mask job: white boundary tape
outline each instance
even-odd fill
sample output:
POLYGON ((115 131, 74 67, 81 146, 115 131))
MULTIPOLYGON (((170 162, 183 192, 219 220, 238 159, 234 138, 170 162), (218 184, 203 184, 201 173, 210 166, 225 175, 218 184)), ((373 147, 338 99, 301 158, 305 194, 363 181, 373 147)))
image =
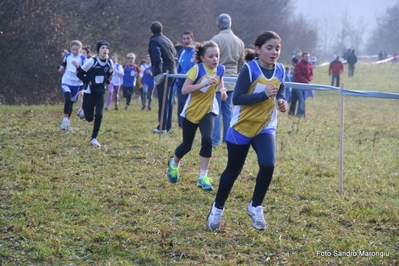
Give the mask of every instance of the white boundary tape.
MULTIPOLYGON (((339 91, 341 95, 340 100, 340 153, 339 151, 340 156, 339 160, 340 164, 339 179, 339 193, 343 195, 343 175, 344 159, 343 155, 344 145, 343 146, 344 140, 344 100, 345 96, 366 97, 378 98, 393 99, 399 99, 399 94, 395 93, 372 91, 367 91, 345 90, 344 85, 340 88, 325 85, 315 84, 309 84, 290 82, 285 82, 287 88, 288 87, 298 89, 302 89, 326 91, 339 91)), ((237 78, 233 77, 223 77, 224 83, 236 83, 237 78)), ((182 74, 168 74, 169 77, 182 78, 186 78, 186 75, 182 74)), ((390 58, 383 60, 377 62, 380 62, 384 61, 387 62, 393 59, 391 56, 390 58)))

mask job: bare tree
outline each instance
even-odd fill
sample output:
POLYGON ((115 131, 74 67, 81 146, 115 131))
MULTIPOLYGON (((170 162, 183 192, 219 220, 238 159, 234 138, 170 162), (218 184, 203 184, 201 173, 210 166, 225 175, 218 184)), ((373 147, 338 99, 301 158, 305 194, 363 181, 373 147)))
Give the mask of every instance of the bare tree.
POLYGON ((349 16, 347 11, 345 11, 342 16, 341 20, 341 24, 338 32, 336 41, 334 47, 333 45, 333 50, 334 54, 338 55, 349 48, 353 48, 350 45, 350 37, 352 33, 353 26, 353 22, 349 16))
POLYGON ((386 12, 378 16, 377 17, 377 23, 368 41, 367 48, 367 52, 371 54, 376 53, 382 49, 384 49, 388 52, 393 52, 399 50, 399 32, 397 28, 399 24, 399 0, 393 7, 387 8, 386 12))
POLYGON ((357 25, 353 25, 351 29, 351 33, 349 36, 349 40, 350 46, 351 48, 356 50, 357 51, 361 51, 361 49, 360 49, 363 44, 364 34, 364 29, 366 28, 366 24, 363 18, 360 18, 356 24, 357 25))
POLYGON ((327 60, 331 60, 334 56, 334 52, 330 50, 333 43, 336 39, 336 33, 338 28, 330 14, 330 17, 326 17, 324 23, 317 23, 315 24, 319 26, 317 29, 320 42, 319 43, 320 55, 321 59, 327 60))

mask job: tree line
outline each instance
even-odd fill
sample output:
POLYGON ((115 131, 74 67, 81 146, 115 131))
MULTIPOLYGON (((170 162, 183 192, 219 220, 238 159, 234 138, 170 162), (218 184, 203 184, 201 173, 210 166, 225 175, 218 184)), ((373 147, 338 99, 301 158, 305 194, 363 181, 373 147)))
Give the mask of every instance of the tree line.
POLYGON ((71 41, 77 39, 85 45, 90 45, 94 51, 96 43, 102 39, 110 43, 110 52, 119 54, 122 64, 127 53, 134 52, 137 56, 136 64, 148 53, 148 42, 151 35, 149 29, 151 22, 158 20, 164 25, 164 34, 175 43, 180 43, 183 31, 193 31, 196 41, 200 42, 208 40, 218 32, 216 21, 219 14, 228 13, 232 18, 232 31, 244 41, 246 47, 250 48, 256 36, 263 30, 273 30, 281 36, 283 43, 280 59, 283 63, 290 64, 291 54, 296 50, 315 52, 317 45, 317 33, 314 25, 302 17, 293 15, 294 4, 292 0, 220 0, 216 1, 206 0, 147 0, 143 1, 129 0, 4 0, 0 2, 0 49, 2 56, 0 63, 1 74, 0 79, 0 104, 52 104, 61 102, 63 98, 60 87, 61 76, 57 71, 57 66, 61 63, 64 50, 68 50, 71 41))
POLYGON ((217 1, 203 0, 186 0, 182 1, 166 0, 147 0, 143 1, 119 0, 99 0, 95 1, 83 0, 3 0, 0 4, 0 32, 0 49, 3 55, 0 64, 3 73, 0 77, 0 103, 5 104, 51 104, 63 101, 60 86, 61 75, 56 70, 62 59, 63 50, 69 49, 69 43, 75 39, 81 40, 84 45, 90 45, 93 49, 98 41, 107 40, 110 44, 112 53, 117 53, 122 60, 128 52, 134 52, 137 56, 136 64, 148 51, 148 42, 151 35, 149 29, 151 22, 158 19, 164 26, 164 34, 176 43, 180 42, 183 31, 189 30, 193 32, 196 40, 200 42, 208 40, 218 32, 216 25, 217 16, 222 13, 229 13, 233 22, 232 29, 244 42, 249 48, 258 33, 264 30, 273 30, 280 34, 283 40, 283 53, 282 58, 287 57, 287 62, 291 50, 300 45, 304 49, 313 49, 316 43, 315 31, 312 38, 299 38, 302 32, 312 32, 311 25, 295 23, 290 14, 292 6, 290 0, 271 1, 267 0, 260 1, 222 0, 217 1))

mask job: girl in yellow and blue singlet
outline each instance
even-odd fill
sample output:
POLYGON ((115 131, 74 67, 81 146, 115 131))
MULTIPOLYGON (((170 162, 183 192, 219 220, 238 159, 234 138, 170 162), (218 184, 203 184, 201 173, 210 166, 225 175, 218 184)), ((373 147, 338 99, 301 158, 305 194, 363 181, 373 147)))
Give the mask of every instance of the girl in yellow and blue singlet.
POLYGON ((209 191, 213 190, 210 179, 207 175, 210 159, 212 155, 212 137, 215 118, 219 113, 219 107, 215 97, 216 90, 220 86, 221 97, 224 102, 227 98, 226 89, 224 88, 223 75, 226 69, 219 62, 220 54, 218 46, 214 41, 208 41, 201 44, 196 53, 197 64, 192 67, 186 74, 187 77, 183 85, 182 90, 182 94, 189 94, 181 115, 183 117, 182 128, 183 142, 176 148, 174 157, 170 159, 169 165, 168 177, 171 183, 176 183, 179 177, 179 163, 183 156, 190 151, 198 128, 199 127, 201 134, 200 165, 200 174, 198 179, 197 186, 209 191))
POLYGON ((246 211, 252 220, 252 226, 259 230, 267 229, 267 224, 263 216, 263 209, 262 204, 271 181, 274 169, 276 152, 275 133, 277 122, 277 109, 282 112, 287 112, 287 103, 285 99, 285 69, 283 65, 277 62, 281 48, 281 39, 275 32, 266 31, 259 34, 254 43, 255 50, 257 58, 245 64, 239 74, 232 99, 234 105, 233 116, 227 133, 226 140, 228 152, 228 162, 226 168, 221 176, 218 191, 207 220, 207 225, 210 230, 219 230, 225 203, 236 180, 243 168, 250 146, 252 146, 257 155, 259 168, 252 197, 246 211))

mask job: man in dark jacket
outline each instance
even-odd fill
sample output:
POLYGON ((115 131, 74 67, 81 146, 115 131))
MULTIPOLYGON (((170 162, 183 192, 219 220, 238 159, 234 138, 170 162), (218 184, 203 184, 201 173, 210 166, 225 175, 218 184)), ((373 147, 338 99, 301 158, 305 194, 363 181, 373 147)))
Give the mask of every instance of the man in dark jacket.
MULTIPOLYGON (((149 46, 149 52, 151 59, 153 76, 158 80, 161 74, 169 70, 169 74, 176 74, 176 52, 173 43, 167 37, 162 34, 163 26, 159 21, 155 21, 151 24, 150 29, 153 35, 150 39, 149 46)), ((160 123, 152 133, 158 133, 161 129, 163 134, 170 131, 172 125, 173 105, 173 92, 174 78, 168 77, 168 84, 166 93, 164 96, 164 85, 166 81, 166 78, 160 79, 163 81, 157 82, 157 92, 159 105, 158 114, 158 122, 161 123, 162 107, 164 97, 166 98, 165 101, 162 129, 160 127, 160 123)))
POLYGON ((348 75, 349 77, 353 77, 354 73, 354 70, 355 66, 354 66, 357 62, 357 56, 355 54, 355 50, 352 50, 350 54, 347 59, 348 67, 348 75))
MULTIPOLYGON (((302 55, 302 59, 295 65, 294 72, 294 82, 301 83, 310 83, 313 78, 313 66, 311 62, 309 62, 309 54, 305 52, 302 55)), ((289 110, 289 115, 295 115, 296 103, 296 99, 298 102, 298 108, 296 116, 299 117, 305 117, 305 102, 307 90, 299 89, 293 89, 291 99, 291 104, 289 110)))

